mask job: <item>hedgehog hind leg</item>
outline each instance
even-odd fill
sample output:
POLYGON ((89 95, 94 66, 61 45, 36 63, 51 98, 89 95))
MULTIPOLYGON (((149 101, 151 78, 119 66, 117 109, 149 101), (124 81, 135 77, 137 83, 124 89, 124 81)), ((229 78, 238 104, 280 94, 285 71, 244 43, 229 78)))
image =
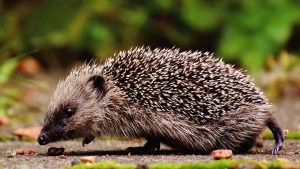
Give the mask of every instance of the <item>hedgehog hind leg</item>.
POLYGON ((160 150, 160 141, 155 139, 147 139, 147 140, 146 144, 142 147, 128 147, 126 150, 132 153, 139 154, 150 153, 154 153, 152 152, 160 150))
POLYGON ((278 123, 276 118, 273 116, 272 116, 268 119, 267 124, 268 128, 270 129, 273 134, 273 135, 275 139, 275 146, 272 150, 272 154, 275 155, 280 151, 283 145, 283 142, 285 138, 284 132, 283 131, 280 127, 278 123))

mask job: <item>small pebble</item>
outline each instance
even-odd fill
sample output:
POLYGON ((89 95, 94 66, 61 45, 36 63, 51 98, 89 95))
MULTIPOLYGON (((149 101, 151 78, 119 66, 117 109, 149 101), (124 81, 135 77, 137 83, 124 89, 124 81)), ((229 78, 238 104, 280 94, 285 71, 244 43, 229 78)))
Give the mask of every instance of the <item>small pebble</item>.
POLYGON ((64 155, 60 155, 59 158, 60 159, 66 159, 68 158, 64 155))
POLYGON ((218 150, 215 150, 211 153, 213 158, 217 160, 220 159, 226 159, 231 158, 233 154, 232 150, 222 149, 218 150))
POLYGON ((32 155, 36 154, 36 151, 31 149, 27 149, 29 150, 25 150, 24 153, 26 155, 32 155))
POLYGON ((57 156, 62 155, 65 149, 63 147, 59 148, 54 147, 50 147, 48 150, 47 155, 52 156, 57 156))
POLYGON ((24 154, 24 150, 16 150, 14 151, 16 155, 23 155, 24 154))

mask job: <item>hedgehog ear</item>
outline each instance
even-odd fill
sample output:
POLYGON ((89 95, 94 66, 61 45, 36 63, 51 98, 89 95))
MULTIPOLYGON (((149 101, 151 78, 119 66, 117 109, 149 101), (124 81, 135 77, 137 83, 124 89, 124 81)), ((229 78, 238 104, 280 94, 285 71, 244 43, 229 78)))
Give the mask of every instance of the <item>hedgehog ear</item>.
POLYGON ((103 97, 105 94, 105 81, 103 77, 98 75, 94 75, 96 76, 92 76, 91 79, 90 77, 87 83, 90 83, 93 89, 96 89, 99 95, 99 97, 103 97))

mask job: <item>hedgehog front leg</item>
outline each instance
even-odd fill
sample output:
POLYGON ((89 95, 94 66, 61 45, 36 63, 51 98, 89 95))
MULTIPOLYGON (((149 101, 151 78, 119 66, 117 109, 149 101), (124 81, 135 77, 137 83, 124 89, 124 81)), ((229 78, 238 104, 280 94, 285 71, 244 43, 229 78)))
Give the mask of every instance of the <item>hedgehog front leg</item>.
POLYGON ((153 153, 154 151, 158 151, 160 148, 160 141, 155 139, 147 139, 147 140, 146 144, 142 147, 128 147, 126 150, 130 152, 139 154, 146 153, 153 153))
POLYGON ((275 140, 275 146, 272 150, 272 154, 275 155, 280 151, 283 145, 283 142, 285 138, 284 132, 283 131, 280 127, 278 123, 276 118, 273 115, 268 119, 267 124, 267 125, 272 132, 274 136, 275 140))

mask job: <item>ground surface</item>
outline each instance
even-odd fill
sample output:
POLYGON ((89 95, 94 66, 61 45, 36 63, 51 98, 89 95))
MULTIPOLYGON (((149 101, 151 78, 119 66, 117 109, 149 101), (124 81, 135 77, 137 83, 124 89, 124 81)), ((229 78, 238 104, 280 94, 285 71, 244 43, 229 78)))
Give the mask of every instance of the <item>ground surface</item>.
MULTIPOLYGON (((96 156, 97 161, 115 161, 119 163, 133 163, 138 164, 161 163, 177 163, 200 162, 205 162, 213 160, 210 155, 205 155, 183 154, 177 153, 165 147, 162 147, 163 150, 154 155, 128 155, 128 152, 124 151, 125 148, 131 146, 138 146, 144 143, 135 143, 127 141, 95 141, 84 147, 81 146, 81 142, 75 141, 61 142, 44 146, 40 146, 36 143, 28 142, 18 142, 0 143, 0 166, 7 168, 58 168, 64 166, 70 166, 73 162, 78 162, 80 156, 87 156, 89 155, 96 156), (52 146, 59 147, 63 147, 66 149, 64 154, 66 155, 67 159, 59 159, 59 157, 50 157, 46 155, 47 149, 52 146), (37 155, 11 155, 13 151, 18 149, 33 149, 37 151, 37 155)), ((272 160, 278 158, 282 158, 297 162, 300 162, 300 140, 287 140, 284 145, 285 146, 280 155, 274 156, 264 153, 254 154, 254 153, 235 155, 234 154, 233 159, 249 158, 259 160, 272 160)), ((264 142, 264 149, 270 150, 273 145, 273 140, 268 140, 264 142)))

